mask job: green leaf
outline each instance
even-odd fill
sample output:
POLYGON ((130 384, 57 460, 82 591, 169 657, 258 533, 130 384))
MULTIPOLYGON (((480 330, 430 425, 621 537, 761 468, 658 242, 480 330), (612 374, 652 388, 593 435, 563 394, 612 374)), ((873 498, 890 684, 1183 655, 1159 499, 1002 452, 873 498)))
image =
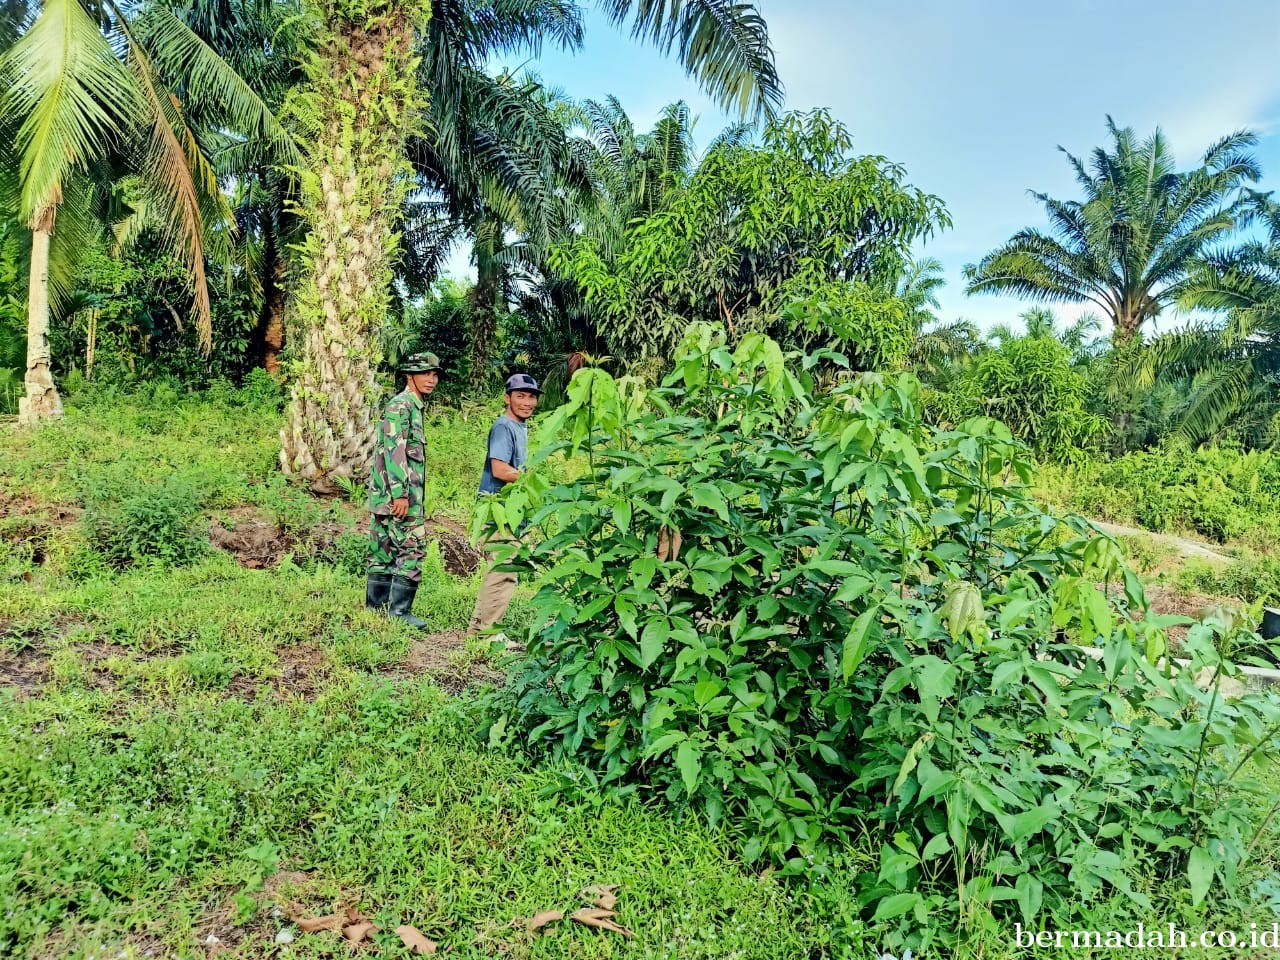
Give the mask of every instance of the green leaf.
POLYGON ((1021 910, 1024 921, 1030 924, 1038 913, 1043 903, 1044 884, 1029 874, 1021 874, 1015 882, 1016 898, 1021 910))
POLYGON ((1057 817, 1061 812, 1056 803, 1050 801, 1015 815, 1005 815, 997 817, 1009 840, 1016 843, 1043 829, 1045 825, 1057 817))
POLYGON ((1191 849, 1188 861, 1188 877, 1194 906, 1199 906, 1204 900, 1211 886, 1214 874, 1214 864, 1212 856, 1205 847, 1198 845, 1191 849))
POLYGON ((695 483, 689 489, 690 496, 695 505, 712 510, 724 521, 728 522, 729 518, 726 501, 718 489, 710 483, 695 483))
POLYGON ((917 766, 921 753, 934 738, 935 734, 930 731, 919 736, 909 749, 905 756, 891 790, 892 794, 896 795, 911 773, 917 766))
POLYGON ((723 689, 723 685, 719 681, 708 679, 699 681, 695 686, 694 693, 695 703, 700 706, 706 706, 723 689))
POLYGON ((613 522, 621 533, 627 533, 630 528, 632 513, 632 508, 631 503, 627 500, 621 500, 613 505, 612 514, 613 522))
POLYGON ((844 560, 828 559, 830 560, 813 560, 807 566, 811 569, 836 577, 849 577, 857 575, 866 575, 863 567, 855 562, 844 560))
POLYGON ((647 621, 641 634, 640 643, 640 665, 642 669, 647 669, 660 657, 671 632, 671 626, 670 621, 663 617, 656 617, 647 621))
POLYGON ((856 619, 844 641, 842 651, 842 667, 843 675, 846 680, 855 673, 868 651, 868 639, 873 636, 872 626, 876 625, 880 610, 878 605, 866 610, 856 619))
POLYGON ((895 894, 882 899, 878 905, 873 916, 872 920, 883 920, 896 918, 904 915, 913 909, 921 901, 921 897, 917 892, 895 894))
POLYGON ((841 586, 832 599, 836 602, 845 602, 863 597, 872 585, 873 581, 864 575, 856 574, 846 576, 841 586))
POLYGON ((918 672, 915 687, 921 695, 943 699, 952 695, 958 672, 956 666, 930 654, 914 658, 912 665, 918 672))
POLYGON ((927 861, 945 853, 950 849, 950 843, 945 833, 940 833, 931 838, 925 846, 919 858, 923 861, 927 861))
POLYGON ((1024 666, 1021 661, 1013 660, 999 664, 992 673, 991 690, 993 692, 1010 683, 1020 681, 1024 672, 1024 666))
POLYGON ((688 795, 692 796, 697 785, 701 772, 701 752, 697 745, 691 740, 684 740, 677 749, 675 763, 681 775, 683 784, 688 795))

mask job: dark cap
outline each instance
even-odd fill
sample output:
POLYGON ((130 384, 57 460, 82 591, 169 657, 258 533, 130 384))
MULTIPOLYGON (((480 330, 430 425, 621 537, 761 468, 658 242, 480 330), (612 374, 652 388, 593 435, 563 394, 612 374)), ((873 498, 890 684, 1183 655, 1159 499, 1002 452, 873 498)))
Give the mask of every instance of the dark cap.
POLYGON ((515 374, 507 379, 505 387, 507 393, 515 391, 526 391, 541 395, 542 391, 537 381, 527 374, 515 374))
POLYGON ((403 373, 422 373, 434 371, 438 373, 443 372, 438 356, 430 352, 421 352, 412 354, 404 358, 399 365, 399 371, 403 373))

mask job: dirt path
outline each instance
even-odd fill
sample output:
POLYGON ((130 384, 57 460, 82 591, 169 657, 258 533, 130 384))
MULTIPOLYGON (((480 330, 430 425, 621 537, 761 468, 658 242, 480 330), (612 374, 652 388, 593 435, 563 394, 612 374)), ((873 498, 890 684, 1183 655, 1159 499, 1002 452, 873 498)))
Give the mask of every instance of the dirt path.
POLYGON ((1220 552, 1212 546, 1196 540, 1151 531, 1097 520, 1092 520, 1094 524, 1107 533, 1113 536, 1135 536, 1144 537, 1170 548, 1185 557, 1195 557, 1205 559, 1211 562, 1225 564, 1232 562, 1234 558, 1220 552))

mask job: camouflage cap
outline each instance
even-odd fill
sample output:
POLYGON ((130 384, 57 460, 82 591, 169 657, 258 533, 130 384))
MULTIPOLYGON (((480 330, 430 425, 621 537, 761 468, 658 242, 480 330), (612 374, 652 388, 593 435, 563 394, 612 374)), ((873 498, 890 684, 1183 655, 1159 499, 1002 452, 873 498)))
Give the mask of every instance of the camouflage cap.
POLYGON ((418 373, 434 371, 441 373, 442 369, 438 356, 431 352, 421 352, 412 354, 404 358, 399 365, 399 371, 403 373, 418 373))

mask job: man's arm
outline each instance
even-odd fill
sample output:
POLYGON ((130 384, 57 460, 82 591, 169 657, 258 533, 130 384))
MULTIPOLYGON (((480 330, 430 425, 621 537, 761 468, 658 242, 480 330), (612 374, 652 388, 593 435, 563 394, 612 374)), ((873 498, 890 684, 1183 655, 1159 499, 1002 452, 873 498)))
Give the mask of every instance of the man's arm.
POLYGON ((388 494, 392 501, 392 512, 395 517, 403 519, 408 513, 407 479, 409 474, 407 453, 408 435, 407 410, 393 406, 387 410, 381 425, 381 441, 385 451, 388 482, 388 494))
POLYGON ((509 428, 500 420, 490 431, 487 446, 490 470, 495 479, 505 484, 512 482, 518 478, 520 472, 512 466, 511 461, 515 459, 515 440, 509 428))
POLYGON ((490 468, 493 475, 496 479, 504 483, 508 483, 517 480, 520 475, 520 471, 511 466, 509 463, 496 457, 490 457, 490 468))

